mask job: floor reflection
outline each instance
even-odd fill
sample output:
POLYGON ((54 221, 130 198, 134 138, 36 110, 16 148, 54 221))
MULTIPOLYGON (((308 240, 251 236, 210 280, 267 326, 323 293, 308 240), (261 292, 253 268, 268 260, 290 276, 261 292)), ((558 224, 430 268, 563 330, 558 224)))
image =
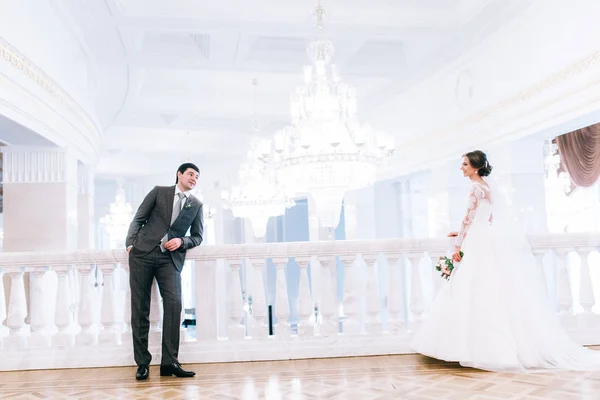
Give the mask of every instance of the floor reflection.
POLYGON ((600 392, 600 372, 588 373, 567 372, 539 374, 498 374, 474 370, 414 355, 265 362, 185 365, 198 373, 194 379, 160 378, 157 367, 152 366, 150 379, 145 382, 134 381, 134 367, 67 370, 21 371, 0 373, 0 398, 5 399, 190 399, 248 400, 261 399, 275 400, 326 399, 420 399, 454 399, 458 400, 481 399, 524 399, 528 400, 549 399, 597 399, 600 392))

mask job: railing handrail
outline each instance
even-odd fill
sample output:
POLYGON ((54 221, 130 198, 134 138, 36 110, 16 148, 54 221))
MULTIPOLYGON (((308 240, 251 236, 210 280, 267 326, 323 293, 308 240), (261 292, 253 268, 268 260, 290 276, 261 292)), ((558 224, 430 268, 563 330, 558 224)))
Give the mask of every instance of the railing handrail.
MULTIPOLYGON (((447 238, 393 238, 389 239, 294 242, 212 245, 202 245, 189 251, 186 256, 187 260, 210 261, 217 259, 255 259, 295 257, 301 259, 308 259, 312 256, 327 257, 335 256, 350 257, 358 255, 376 255, 380 253, 395 254, 407 254, 429 252, 442 253, 451 250, 451 241, 447 238)), ((127 252, 123 249, 115 250, 98 250, 19 252, 0 253, 0 267, 6 271, 8 268, 39 267, 62 265, 101 264, 121 263, 127 261, 127 252)), ((531 248, 547 249, 555 247, 575 248, 600 248, 600 233, 560 233, 558 234, 537 234, 528 236, 531 248)))

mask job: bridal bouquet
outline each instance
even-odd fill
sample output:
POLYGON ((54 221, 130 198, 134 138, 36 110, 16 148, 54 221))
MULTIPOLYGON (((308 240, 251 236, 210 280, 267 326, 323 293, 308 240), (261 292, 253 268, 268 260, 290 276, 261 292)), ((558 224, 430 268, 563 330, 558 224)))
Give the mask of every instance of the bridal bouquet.
MULTIPOLYGON (((455 268, 452 259, 444 256, 440 256, 436 264, 436 270, 440 272, 441 272, 441 277, 442 277, 448 281, 450 277, 454 268, 455 268)), ((460 254, 461 258, 465 255, 464 254, 461 250, 460 254)))

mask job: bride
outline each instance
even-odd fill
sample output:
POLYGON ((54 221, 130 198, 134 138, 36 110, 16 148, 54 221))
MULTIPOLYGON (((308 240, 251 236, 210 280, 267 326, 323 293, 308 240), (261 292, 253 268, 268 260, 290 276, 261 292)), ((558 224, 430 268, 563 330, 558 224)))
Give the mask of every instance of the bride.
POLYGON ((588 349, 572 341, 560 324, 556 316, 549 306, 542 271, 538 269, 526 238, 518 235, 513 228, 500 228, 503 223, 497 214, 493 219, 492 211, 494 202, 492 190, 483 178, 490 175, 492 167, 488 162, 486 154, 481 151, 474 151, 463 155, 461 170, 473 183, 468 198, 468 209, 459 232, 451 232, 448 236, 457 238, 452 258, 456 266, 448 283, 439 290, 428 315, 415 335, 411 346, 418 353, 445 361, 458 362, 464 366, 502 372, 535 371, 552 369, 573 370, 600 370, 600 353, 588 349))

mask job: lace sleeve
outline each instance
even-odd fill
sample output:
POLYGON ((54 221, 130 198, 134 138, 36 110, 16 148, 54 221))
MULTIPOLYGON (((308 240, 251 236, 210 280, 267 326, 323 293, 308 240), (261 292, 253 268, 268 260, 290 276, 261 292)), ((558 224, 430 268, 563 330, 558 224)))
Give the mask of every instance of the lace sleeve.
POLYGON ((460 231, 457 238, 456 246, 460 247, 465 239, 467 232, 475 216, 476 211, 480 201, 485 195, 482 189, 478 186, 474 185, 468 197, 468 206, 467 211, 462 223, 460 231))

